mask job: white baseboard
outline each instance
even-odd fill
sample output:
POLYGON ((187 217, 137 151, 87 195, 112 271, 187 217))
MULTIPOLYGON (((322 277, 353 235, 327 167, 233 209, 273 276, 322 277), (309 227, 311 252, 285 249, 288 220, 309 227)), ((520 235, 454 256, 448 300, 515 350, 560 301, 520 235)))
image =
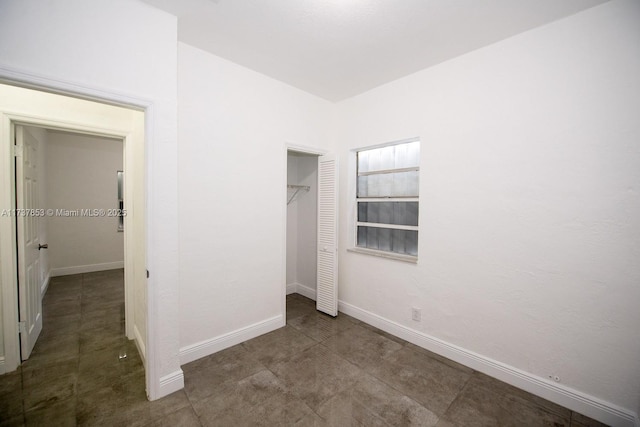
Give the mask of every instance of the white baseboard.
POLYGON ((380 316, 339 300, 339 311, 428 350, 457 362, 560 405, 609 425, 619 427, 640 427, 638 420, 638 414, 597 398, 537 376, 481 355, 412 329, 380 316))
POLYGON ((144 366, 146 371, 146 350, 145 343, 136 325, 133 326, 134 337, 134 341, 139 352, 144 366))
POLYGON ((183 372, 180 368, 179 370, 173 372, 160 378, 159 385, 159 398, 163 397, 180 390, 184 388, 184 376, 183 372))
POLYGON ((124 261, 113 262, 96 264, 85 265, 68 267, 56 268, 51 269, 50 273, 50 277, 54 277, 93 272, 117 269, 121 269, 124 268, 124 261))
POLYGON ((240 343, 272 331, 285 325, 285 318, 281 315, 279 315, 248 326, 198 343, 186 346, 181 348, 179 353, 180 363, 182 365, 212 354, 240 343))
POLYGON ((316 299, 316 289, 300 284, 298 284, 297 289, 297 293, 311 299, 315 301, 316 299))
POLYGON ((5 358, 4 356, 0 356, 0 375, 1 375, 7 372, 4 370, 6 369, 5 364, 5 358))
POLYGON ((287 285, 287 295, 294 293, 297 293, 311 299, 315 301, 316 299, 316 291, 315 289, 299 283, 292 283, 287 285))

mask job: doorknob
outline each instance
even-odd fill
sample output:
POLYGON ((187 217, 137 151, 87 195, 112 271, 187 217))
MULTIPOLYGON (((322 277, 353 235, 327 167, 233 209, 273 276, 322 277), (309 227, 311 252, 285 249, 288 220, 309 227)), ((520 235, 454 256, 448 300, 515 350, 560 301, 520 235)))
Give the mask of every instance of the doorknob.
POLYGON ((45 249, 49 248, 48 247, 48 244, 39 244, 38 250, 45 249))

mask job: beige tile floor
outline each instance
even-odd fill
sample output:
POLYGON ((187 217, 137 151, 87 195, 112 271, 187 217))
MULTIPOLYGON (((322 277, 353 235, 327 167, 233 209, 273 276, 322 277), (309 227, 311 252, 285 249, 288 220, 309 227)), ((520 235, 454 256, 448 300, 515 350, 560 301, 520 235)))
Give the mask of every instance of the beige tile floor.
POLYGON ((123 335, 123 271, 117 270, 54 278, 44 299, 44 329, 31 357, 18 371, 0 376, 0 426, 68 426, 81 425, 118 426, 457 426, 602 426, 597 422, 429 352, 342 314, 334 319, 316 312, 314 302, 296 294, 287 297, 287 325, 283 328, 183 366, 185 374, 185 389, 155 402, 147 402, 144 390, 144 371, 136 349, 123 335), (121 351, 127 351, 127 359, 118 358, 121 351))

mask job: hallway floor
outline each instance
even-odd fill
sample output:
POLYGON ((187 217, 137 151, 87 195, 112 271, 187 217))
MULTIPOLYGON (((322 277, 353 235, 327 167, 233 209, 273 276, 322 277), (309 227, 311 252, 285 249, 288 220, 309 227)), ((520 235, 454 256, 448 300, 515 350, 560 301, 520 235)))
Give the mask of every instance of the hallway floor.
POLYGON ((110 271, 53 278, 44 300, 44 328, 31 357, 15 372, 0 376, 0 426, 72 426, 76 425, 171 426, 461 426, 545 426, 590 427, 602 424, 450 361, 342 314, 333 319, 317 312, 313 301, 296 294, 287 296, 287 325, 283 328, 183 366, 186 388, 155 402, 147 402, 144 389, 144 370, 135 346, 124 337, 123 270, 110 271), (127 352, 127 358, 120 359, 121 352, 127 352))

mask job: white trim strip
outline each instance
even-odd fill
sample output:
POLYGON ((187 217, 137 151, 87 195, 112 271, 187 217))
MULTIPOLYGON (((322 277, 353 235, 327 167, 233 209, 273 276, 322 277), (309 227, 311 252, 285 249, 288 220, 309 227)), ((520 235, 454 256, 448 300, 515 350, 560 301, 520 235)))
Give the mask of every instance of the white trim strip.
POLYGON ((402 230, 415 231, 419 230, 418 226, 399 225, 383 223, 360 222, 355 222, 357 227, 359 226, 379 228, 392 229, 402 230))
POLYGON ((356 202, 362 203, 371 202, 419 202, 419 197, 406 197, 398 196, 396 197, 360 197, 356 198, 356 202))
POLYGON ((166 396, 170 394, 180 390, 184 388, 184 372, 180 369, 160 378, 159 383, 159 391, 161 396, 166 396))
POLYGON ((416 167, 410 167, 390 169, 384 169, 362 172, 358 171, 358 176, 368 176, 382 174, 401 173, 403 172, 418 171, 420 170, 419 166, 414 166, 416 167))
POLYGON ((347 252, 351 252, 380 257, 410 263, 417 264, 418 260, 416 256, 401 254, 392 252, 388 252, 370 249, 355 246, 350 248, 347 248, 347 252))
POLYGON ((58 268, 54 268, 50 270, 50 277, 56 277, 77 274, 118 269, 124 268, 124 261, 116 261, 118 262, 113 262, 96 264, 76 266, 58 268))
POLYGON ((183 365, 222 350, 285 326, 285 319, 283 315, 279 315, 265 320, 207 340, 180 348, 179 354, 180 364, 183 365))
POLYGON ((305 285, 299 284, 298 283, 296 292, 299 294, 315 301, 317 300, 317 296, 316 289, 310 287, 305 285))
POLYGON ((420 136, 399 140, 388 142, 378 144, 364 147, 354 148, 349 151, 356 153, 360 151, 366 151, 372 149, 381 148, 389 146, 397 145, 414 142, 420 141, 420 136))
POLYGON ((339 311, 428 350, 457 362, 560 405, 609 425, 619 427, 640 427, 637 414, 613 404, 562 385, 550 381, 452 344, 410 328, 345 302, 339 300, 339 311))
POLYGON ((140 355, 144 366, 145 366, 145 372, 146 370, 146 350, 145 346, 144 341, 140 332, 137 327, 137 325, 134 325, 133 329, 134 333, 134 339, 140 355))
POLYGON ((297 293, 310 299, 316 301, 317 295, 316 289, 296 282, 297 283, 292 283, 287 285, 287 295, 297 293))
POLYGON ((291 283, 286 285, 286 295, 292 294, 297 292, 297 288, 298 284, 296 283, 291 283))

